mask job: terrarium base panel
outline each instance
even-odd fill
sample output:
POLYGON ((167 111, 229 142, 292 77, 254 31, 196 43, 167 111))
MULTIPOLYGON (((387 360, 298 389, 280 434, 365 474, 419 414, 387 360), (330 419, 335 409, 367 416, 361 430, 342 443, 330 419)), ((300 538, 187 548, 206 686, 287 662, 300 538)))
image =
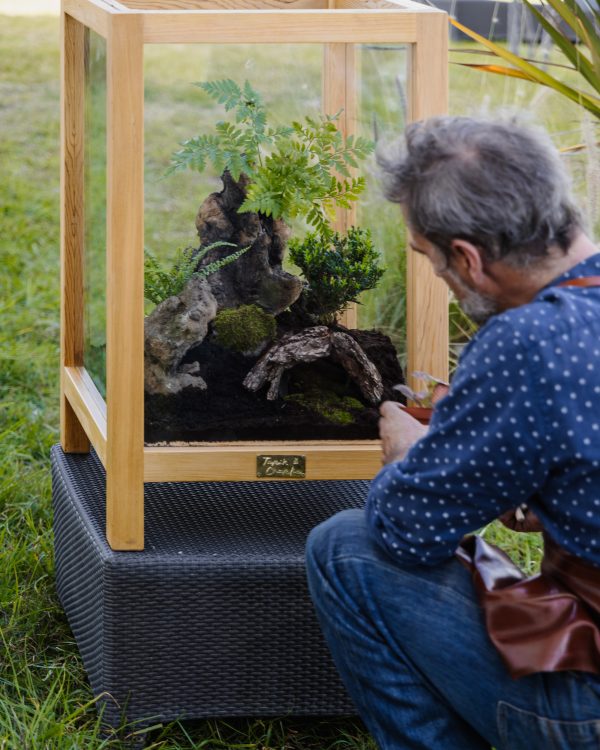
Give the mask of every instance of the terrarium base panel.
POLYGON ((304 546, 309 529, 341 509, 364 505, 368 481, 302 481, 270 483, 232 482, 147 484, 145 494, 146 546, 144 552, 113 552, 105 540, 105 473, 95 454, 65 454, 57 445, 52 452, 54 519, 57 589, 79 647, 95 695, 104 695, 99 704, 106 722, 115 725, 122 719, 148 721, 225 716, 347 715, 356 713, 333 665, 314 614, 305 581, 304 546))

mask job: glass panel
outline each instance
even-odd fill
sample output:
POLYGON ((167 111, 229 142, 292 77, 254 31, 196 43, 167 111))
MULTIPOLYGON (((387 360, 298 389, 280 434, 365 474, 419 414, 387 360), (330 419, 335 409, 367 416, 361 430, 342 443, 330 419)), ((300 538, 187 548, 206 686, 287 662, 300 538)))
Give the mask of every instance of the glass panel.
POLYGON ((85 334, 84 363, 101 394, 105 397, 106 369, 106 150, 106 40, 90 30, 86 45, 85 133, 85 250, 84 263, 85 285, 85 334))
MULTIPOLYGON (((402 378, 392 343, 335 327, 334 318, 339 292, 336 281, 353 276, 351 270, 317 264, 310 245, 304 242, 321 187, 313 184, 326 164, 324 136, 321 127, 323 47, 319 45, 204 46, 152 45, 146 49, 145 80, 146 94, 145 131, 146 358, 145 439, 150 444, 251 440, 360 440, 377 438, 377 401, 402 378), (237 182, 236 170, 254 175, 251 190, 260 188, 261 202, 249 212, 238 212, 248 186, 237 182), (384 384, 369 372, 360 352, 387 373, 384 384), (194 138, 176 159, 186 168, 168 173, 170 161, 182 142, 194 138), (246 79, 261 96, 267 119, 265 127, 252 91, 243 89, 246 79), (277 352, 283 365, 262 371, 260 363, 277 352), (271 217, 271 211, 283 205, 287 226, 271 217), (305 132, 278 130, 295 122, 302 123, 305 132), (200 81, 218 82, 209 91, 191 84, 200 81), (213 242, 232 242, 232 247, 222 246, 200 253, 213 242), (225 258, 230 262, 216 270, 205 265, 225 258), (205 275, 204 280, 189 281, 187 270, 205 275), (230 177, 221 178, 226 159, 231 167, 230 177), (281 354, 282 337, 290 344, 281 354), (270 181, 277 165, 277 184, 270 181), (238 88, 222 81, 233 78, 238 88), (200 169, 187 169, 185 160, 200 169), (254 118, 254 128, 245 127, 254 118)), ((374 242, 388 263, 390 279, 383 287, 400 314, 369 297, 361 327, 380 327, 391 333, 394 343, 402 341, 403 307, 394 297, 403 295, 402 236, 397 206, 386 206, 376 185, 373 156, 363 160, 357 156, 368 187, 360 205, 359 221, 373 230, 374 242)), ((357 121, 360 136, 399 134, 405 119, 399 92, 403 90, 406 50, 358 48, 363 111, 373 113, 357 121)), ((328 252, 333 243, 316 240, 315 247, 328 252)))
POLYGON ((321 75, 322 47, 318 45, 148 45, 145 50, 145 243, 148 249, 161 260, 172 260, 176 251, 198 243, 195 219, 199 205, 210 193, 222 189, 220 174, 208 160, 205 171, 185 170, 167 176, 172 156, 182 142, 197 135, 212 133, 218 120, 232 120, 221 105, 202 92, 194 83, 230 79, 242 84, 247 80, 262 96, 268 111, 268 124, 276 127, 309 115, 318 116, 321 105, 321 75))
MULTIPOLYGON (((376 289, 363 294, 358 311, 360 328, 375 328, 391 338, 402 364, 406 361, 406 237, 404 225, 399 207, 387 201, 383 195, 378 169, 373 157, 366 172, 367 187, 359 202, 357 214, 358 225, 370 229, 375 246, 381 255, 386 272, 376 289)), ((401 137, 407 123, 408 89, 407 85, 408 51, 407 46, 373 45, 361 45, 356 47, 359 95, 357 118, 357 129, 359 134, 376 142, 379 149, 385 152, 386 146, 401 137)))

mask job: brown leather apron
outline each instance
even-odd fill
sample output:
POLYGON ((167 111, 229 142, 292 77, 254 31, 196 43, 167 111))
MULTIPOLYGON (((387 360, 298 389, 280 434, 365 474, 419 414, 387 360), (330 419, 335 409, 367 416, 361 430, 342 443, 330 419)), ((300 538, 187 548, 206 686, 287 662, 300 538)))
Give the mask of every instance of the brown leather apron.
MULTIPOLYGON (((516 567, 505 553, 477 536, 469 536, 462 540, 456 555, 471 571, 479 601, 483 609, 487 631, 513 678, 535 673, 578 670, 600 674, 600 568, 586 562, 562 549, 544 532, 544 554, 540 574, 528 578, 516 567)), ((600 287, 600 275, 563 281, 559 286, 600 287)))

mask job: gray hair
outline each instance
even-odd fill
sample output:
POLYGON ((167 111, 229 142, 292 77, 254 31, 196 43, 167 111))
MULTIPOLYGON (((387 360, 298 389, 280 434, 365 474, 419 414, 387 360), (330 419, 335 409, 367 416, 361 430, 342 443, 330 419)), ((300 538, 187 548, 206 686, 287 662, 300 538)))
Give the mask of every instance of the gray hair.
POLYGON ((543 261, 552 245, 556 245, 566 252, 577 228, 581 226, 581 216, 571 197, 569 180, 558 155, 548 136, 510 121, 501 122, 463 117, 438 117, 408 125, 405 135, 406 145, 399 157, 389 157, 379 151, 378 161, 384 172, 386 196, 389 200, 403 204, 410 228, 430 241, 449 257, 451 240, 460 238, 468 240, 481 249, 483 255, 490 261, 500 260, 515 266, 524 266, 543 261))

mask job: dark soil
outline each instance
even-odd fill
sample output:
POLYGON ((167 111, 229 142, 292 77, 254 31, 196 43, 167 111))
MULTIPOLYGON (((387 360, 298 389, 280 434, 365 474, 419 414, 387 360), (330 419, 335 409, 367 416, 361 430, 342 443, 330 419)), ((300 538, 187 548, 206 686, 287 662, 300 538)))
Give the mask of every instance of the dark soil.
MULTIPOLYGON (((378 409, 368 403, 340 365, 327 359, 294 367, 283 376, 279 399, 270 402, 266 398, 266 388, 257 393, 250 392, 241 383, 259 357, 250 357, 222 348, 208 338, 187 354, 184 362, 199 362, 201 375, 209 387, 203 393, 189 389, 173 396, 145 395, 145 439, 147 443, 258 440, 354 440, 378 438, 378 409), (284 396, 316 390, 355 399, 363 405, 362 409, 349 409, 353 421, 349 424, 336 423, 314 410, 289 400, 284 396)), ((384 399, 403 400, 398 392, 392 390, 392 386, 404 381, 394 348, 387 337, 375 331, 350 330, 349 334, 358 342, 380 371, 385 385, 384 399)))

